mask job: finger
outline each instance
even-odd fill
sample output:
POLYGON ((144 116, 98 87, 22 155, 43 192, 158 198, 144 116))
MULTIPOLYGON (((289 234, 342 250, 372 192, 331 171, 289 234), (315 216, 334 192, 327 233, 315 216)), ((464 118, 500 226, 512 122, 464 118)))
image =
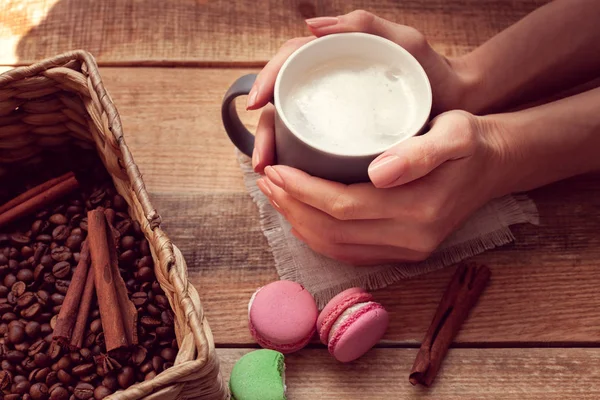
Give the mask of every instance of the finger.
POLYGON ((391 213, 389 197, 385 192, 377 190, 369 183, 364 184, 346 185, 312 176, 302 171, 285 166, 273 166, 265 169, 266 174, 272 182, 298 200, 324 212, 333 217, 340 220, 379 219, 388 217, 391 213))
POLYGON ((248 96, 247 103, 247 109, 252 110, 261 108, 269 102, 273 97, 275 82, 278 74, 282 66, 292 53, 305 44, 315 39, 314 37, 303 37, 290 40, 283 45, 278 52, 265 66, 258 75, 256 80, 248 96))
POLYGON ((386 38, 402 46, 414 56, 418 59, 424 49, 430 48, 429 47, 423 35, 417 30, 411 27, 397 24, 379 17, 371 13, 361 10, 357 10, 348 14, 336 17, 323 17, 310 19, 306 21, 310 31, 318 37, 336 33, 351 32, 361 32, 368 33, 386 38))
POLYGON ((423 135, 410 138, 398 144, 375 159, 369 167, 368 173, 373 184, 378 188, 388 188, 405 184, 425 176, 445 162, 464 158, 473 154, 477 138, 474 132, 472 117, 465 113, 454 113, 441 118, 434 120, 430 131, 423 135))
POLYGON ((255 145, 252 158, 252 164, 255 171, 259 173, 263 173, 266 166, 274 164, 275 160, 275 135, 274 130, 275 108, 269 104, 264 109, 260 117, 256 131, 255 140, 255 145))
POLYGON ((383 220, 364 220, 340 221, 312 207, 297 200, 275 185, 266 176, 259 184, 259 188, 267 195, 278 210, 298 232, 310 241, 326 244, 349 244, 398 246, 413 249, 421 249, 419 229, 408 224, 401 224, 391 219, 383 220))
POLYGON ((345 244, 325 244, 322 242, 308 240, 296 230, 292 228, 292 233, 299 239, 307 244, 312 250, 329 258, 353 265, 360 266, 378 265, 387 263, 404 262, 413 262, 425 260, 429 255, 406 249, 388 246, 367 245, 345 244))

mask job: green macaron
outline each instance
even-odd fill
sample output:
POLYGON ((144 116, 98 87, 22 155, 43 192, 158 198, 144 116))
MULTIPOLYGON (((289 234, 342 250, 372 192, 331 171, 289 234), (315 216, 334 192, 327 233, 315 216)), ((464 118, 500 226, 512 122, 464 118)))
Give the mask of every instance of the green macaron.
POLYGON ((229 384, 233 400, 285 400, 285 386, 284 382, 285 378, 285 367, 283 354, 273 350, 265 349, 261 349, 246 354, 235 364, 232 370, 229 384))

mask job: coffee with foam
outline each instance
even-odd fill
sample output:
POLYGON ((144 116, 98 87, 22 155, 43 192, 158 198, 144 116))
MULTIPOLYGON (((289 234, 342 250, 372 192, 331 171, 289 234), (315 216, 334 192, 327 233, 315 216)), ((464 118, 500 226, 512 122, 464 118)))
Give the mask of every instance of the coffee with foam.
POLYGON ((323 150, 346 155, 372 154, 383 151, 395 143, 413 134, 417 116, 417 100, 412 83, 413 78, 396 66, 380 64, 358 58, 340 58, 325 63, 298 76, 295 83, 282 102, 283 113, 295 132, 306 141, 323 150))

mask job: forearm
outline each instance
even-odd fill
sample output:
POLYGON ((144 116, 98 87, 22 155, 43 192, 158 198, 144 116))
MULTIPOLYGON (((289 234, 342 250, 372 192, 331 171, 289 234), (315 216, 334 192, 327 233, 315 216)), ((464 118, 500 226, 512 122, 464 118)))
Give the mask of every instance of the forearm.
POLYGON ((528 190, 553 182, 573 176, 593 171, 600 170, 600 87, 584 93, 540 106, 513 113, 499 114, 483 117, 484 122, 505 151, 502 177, 499 182, 497 195, 528 190))
POLYGON ((524 103, 538 100, 570 87, 587 81, 600 75, 600 0, 556 0, 536 10, 515 24, 494 37, 472 52, 453 61, 462 77, 465 87, 461 105, 463 109, 478 114, 501 111, 524 103))

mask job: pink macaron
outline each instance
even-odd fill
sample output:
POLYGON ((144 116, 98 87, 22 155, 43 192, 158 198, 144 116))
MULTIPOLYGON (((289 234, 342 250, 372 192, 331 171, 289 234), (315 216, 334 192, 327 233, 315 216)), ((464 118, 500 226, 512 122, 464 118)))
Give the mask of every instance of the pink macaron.
POLYGON ((389 323, 389 315, 382 305, 374 301, 371 294, 360 288, 351 288, 337 295, 327 304, 318 317, 317 326, 321 342, 327 345, 330 353, 340 362, 350 362, 362 356, 374 346, 384 335, 389 323))
POLYGON ((314 335, 318 311, 314 298, 303 286, 291 281, 282 280, 273 282, 258 289, 253 295, 249 304, 249 328, 252 335, 261 347, 278 351, 282 353, 292 353, 305 347, 314 335))

